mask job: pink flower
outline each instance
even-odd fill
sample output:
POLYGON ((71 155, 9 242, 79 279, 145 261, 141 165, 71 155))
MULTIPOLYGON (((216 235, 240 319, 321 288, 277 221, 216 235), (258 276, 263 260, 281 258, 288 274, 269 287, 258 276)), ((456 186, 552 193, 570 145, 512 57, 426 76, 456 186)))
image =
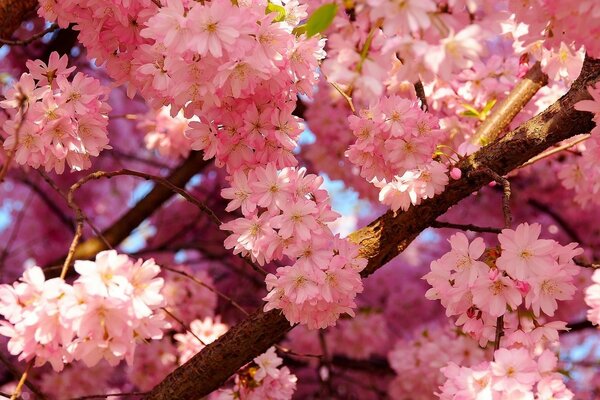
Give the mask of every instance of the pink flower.
POLYGON ((75 67, 67 68, 68 62, 68 57, 65 53, 61 58, 58 53, 54 51, 50 55, 47 66, 42 60, 27 60, 26 65, 30 72, 32 77, 37 80, 40 87, 48 85, 56 87, 55 81, 60 76, 67 77, 71 72, 75 70, 75 67))
POLYGON ((510 392, 516 390, 525 391, 529 391, 539 378, 539 374, 537 370, 537 364, 531 357, 527 350, 523 349, 507 349, 501 348, 494 353, 494 360, 491 364, 491 371, 494 376, 494 380, 493 389, 510 392))
POLYGON ((439 260, 439 261, 458 273, 453 276, 459 286, 465 283, 472 286, 477 278, 485 273, 490 268, 484 263, 477 260, 482 256, 485 249, 485 244, 482 238, 476 238, 470 244, 468 239, 464 234, 459 232, 451 236, 449 241, 453 249, 439 260))
POLYGON ((193 33, 188 44, 189 49, 193 50, 204 56, 209 53, 216 57, 221 57, 224 49, 231 50, 234 43, 241 33, 239 29, 242 22, 233 16, 230 10, 232 6, 230 2, 221 0, 216 0, 205 5, 197 3, 191 8, 188 14, 188 25, 193 33))
POLYGON ((248 181, 247 173, 239 170, 233 174, 230 188, 226 188, 221 191, 221 196, 226 199, 230 199, 231 201, 226 208, 226 211, 230 212, 235 210, 240 207, 241 207, 243 215, 248 215, 254 212, 256 209, 257 204, 250 198, 253 192, 248 181))
POLYGON ((587 312, 587 317, 593 324, 600 325, 600 270, 595 270, 592 276, 593 284, 588 287, 585 291, 585 301, 589 308, 587 312))
POLYGON ((573 283, 573 277, 565 271, 556 262, 545 268, 542 273, 531 277, 531 290, 525 298, 525 304, 533 310, 535 316, 539 317, 540 311, 549 316, 554 316, 554 312, 558 307, 557 300, 571 300, 577 289, 573 283))
POLYGON ((273 378, 277 378, 279 371, 278 367, 283 363, 282 359, 276 355, 275 348, 276 347, 272 347, 264 353, 253 360, 259 368, 255 374, 253 378, 258 382, 269 376, 273 378))
POLYGON ((508 277, 499 275, 494 279, 490 279, 486 276, 479 277, 475 282, 472 290, 473 296, 473 302, 477 307, 495 317, 499 317, 507 312, 507 307, 513 310, 522 303, 522 297, 514 282, 508 277))
POLYGON ((541 231, 541 225, 537 223, 533 224, 524 223, 517 226, 516 230, 507 229, 503 229, 498 238, 502 248, 502 255, 496 260, 497 267, 506 272, 516 279, 525 280, 533 274, 538 274, 554 262, 550 256, 556 243, 551 240, 544 240, 538 239, 541 231))
POLYGON ((282 214, 272 218, 271 221, 273 228, 279 229, 279 233, 284 239, 293 237, 297 240, 309 240, 311 235, 320 233, 321 228, 316 220, 317 212, 316 205, 312 200, 300 199, 299 200, 287 205, 283 210, 282 214))

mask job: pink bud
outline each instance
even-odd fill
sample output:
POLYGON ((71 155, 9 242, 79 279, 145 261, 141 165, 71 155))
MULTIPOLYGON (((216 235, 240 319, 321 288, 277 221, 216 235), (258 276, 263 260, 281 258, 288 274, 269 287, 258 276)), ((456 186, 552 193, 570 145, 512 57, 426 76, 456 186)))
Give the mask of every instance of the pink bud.
POLYGON ((468 318, 473 319, 476 315, 476 313, 477 309, 473 306, 471 306, 467 311, 467 316, 468 318))
POLYGON ((458 168, 455 167, 451 169, 450 174, 451 178, 455 180, 461 179, 462 171, 458 168))
POLYGON ((529 283, 524 281, 516 281, 516 288, 520 291, 522 295, 526 295, 529 291, 531 287, 529 283))

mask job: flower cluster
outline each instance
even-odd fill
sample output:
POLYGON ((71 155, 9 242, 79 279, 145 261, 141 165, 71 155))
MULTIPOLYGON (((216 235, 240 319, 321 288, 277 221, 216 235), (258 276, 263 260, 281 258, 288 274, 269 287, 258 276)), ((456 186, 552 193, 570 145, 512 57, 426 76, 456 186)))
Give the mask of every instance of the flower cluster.
POLYGON ((575 7, 570 3, 558 0, 537 0, 529 1, 509 0, 509 10, 515 14, 516 20, 527 25, 527 34, 519 38, 528 43, 543 40, 543 44, 548 48, 559 49, 563 43, 575 43, 579 46, 584 45, 587 53, 592 57, 600 57, 600 47, 599 43, 600 35, 600 23, 598 19, 600 12, 600 6, 595 0, 580 0, 575 7))
POLYGON ((186 117, 201 115, 201 121, 194 124, 190 134, 194 150, 204 150, 206 159, 216 156, 217 166, 226 165, 230 173, 242 165, 258 165, 277 160, 279 168, 296 164, 291 152, 302 129, 292 113, 298 93, 310 94, 316 81, 318 62, 323 56, 324 39, 296 35, 291 31, 306 15, 306 7, 292 1, 280 6, 286 13, 265 12, 266 2, 232 2, 228 0, 215 0, 205 3, 183 0, 163 1, 163 7, 158 7, 150 0, 113 1, 103 0, 87 0, 58 5, 55 0, 44 0, 39 10, 42 16, 63 26, 73 21, 80 31, 79 39, 98 63, 104 63, 108 74, 119 83, 129 82, 129 95, 140 91, 148 103, 157 109, 168 103, 174 116, 183 107, 186 117))
MULTIPOLYGON (((188 128, 190 120, 184 117, 181 111, 174 116, 171 115, 170 106, 166 106, 156 110, 150 110, 141 120, 137 125, 145 134, 144 141, 148 150, 157 150, 161 156, 173 159, 185 158, 189 154, 191 147, 191 142, 184 134, 188 128)), ((196 118, 192 118, 191 120, 199 120, 196 118)))
POLYGON ((179 354, 179 364, 183 364, 189 360, 207 345, 211 343, 228 331, 228 326, 222 323, 219 316, 215 318, 207 317, 202 320, 195 320, 190 323, 189 330, 185 333, 174 334, 174 338, 177 342, 177 350, 179 354))
POLYGON ((234 253, 247 255, 260 264, 285 257, 295 261, 293 265, 278 268, 276 274, 269 274, 266 279, 268 291, 266 310, 277 308, 282 309, 290 323, 303 323, 312 328, 333 325, 341 313, 353 313, 354 297, 363 289, 359 273, 367 261, 358 257, 358 247, 345 240, 333 235, 327 224, 335 220, 339 214, 332 211, 326 191, 320 188, 324 178, 311 174, 306 175, 306 169, 285 168, 279 172, 272 163, 247 172, 237 171, 232 178, 232 187, 223 190, 222 197, 231 200, 226 211, 232 211, 240 208, 244 216, 224 224, 220 227, 233 233, 225 240, 225 248, 234 248, 234 253))
POLYGON ((165 283, 162 292, 169 307, 169 311, 176 315, 179 320, 187 324, 191 323, 194 319, 202 319, 208 316, 213 317, 217 304, 217 294, 207 288, 215 286, 213 280, 208 273, 202 270, 195 270, 186 266, 178 266, 177 270, 184 272, 189 276, 182 275, 165 269, 165 283), (199 287, 199 283, 206 285, 207 287, 199 287), (194 277, 191 279, 187 276, 194 277))
POLYGON ((585 294, 585 302, 590 308, 588 311, 587 316, 588 320, 592 322, 593 324, 600 325, 600 270, 595 270, 592 279, 594 283, 586 289, 585 294))
POLYGON ((106 102, 108 89, 101 86, 100 81, 79 72, 71 80, 67 79, 75 67, 67 68, 67 56, 60 57, 53 51, 47 65, 39 60, 26 62, 30 73, 23 73, 20 78, 6 94, 6 99, 0 105, 11 115, 2 128, 9 135, 4 142, 4 150, 14 152, 17 164, 38 168, 43 165, 47 171, 54 170, 58 173, 64 172, 66 162, 72 170, 82 170, 90 167, 91 163, 89 158, 98 156, 103 149, 108 149, 107 117, 110 107, 106 102))
POLYGON ((597 168, 597 160, 600 153, 600 129, 598 125, 600 122, 600 85, 588 86, 588 91, 593 99, 589 100, 582 100, 574 105, 577 110, 589 112, 593 114, 593 120, 596 125, 591 132, 591 137, 585 142, 581 157, 577 157, 573 162, 562 163, 559 172, 559 177, 564 187, 575 191, 575 200, 583 207, 587 206, 589 203, 598 204, 599 200, 600 185, 597 183, 600 178, 600 169, 597 168))
POLYGON ((159 339, 163 337, 163 330, 169 326, 157 310, 164 305, 164 299, 160 291, 163 285, 163 278, 156 278, 161 269, 151 260, 133 262, 129 257, 111 250, 98 253, 94 261, 76 261, 75 268, 80 275, 71 286, 59 277, 46 280, 41 267, 34 267, 25 271, 20 281, 13 284, 0 286, 0 312, 6 320, 0 328, 0 334, 10 338, 8 346, 10 354, 19 355, 19 360, 30 360, 35 357, 35 365, 40 366, 49 361, 55 371, 60 371, 66 363, 79 359, 89 366, 93 366, 105 358, 113 367, 125 358, 130 365, 133 361, 136 342, 148 339, 159 339))
POLYGON ((290 400, 292 397, 296 388, 297 377, 291 373, 288 367, 282 366, 283 360, 276 355, 275 348, 271 347, 268 351, 253 359, 255 365, 239 373, 235 378, 235 386, 231 389, 219 391, 213 400, 261 400, 265 399, 278 400, 290 400))
POLYGON ((153 341, 146 343, 140 344, 136 350, 135 356, 133 364, 127 366, 127 375, 131 383, 135 384, 137 388, 143 391, 149 391, 158 384, 170 373, 174 370, 177 364, 177 352, 174 345, 168 340, 153 341))
POLYGON ((49 371, 41 376, 40 381, 40 390, 47 396, 53 400, 68 400, 75 396, 80 397, 92 395, 102 392, 107 394, 110 390, 109 381, 112 369, 103 362, 101 362, 93 367, 87 368, 79 363, 74 363, 68 366, 62 372, 49 371))
POLYGON ((569 400, 574 398, 572 393, 563 382, 561 374, 557 372, 558 361, 556 355, 548 350, 544 350, 540 355, 521 347, 498 349, 494 354, 494 362, 483 362, 472 367, 459 366, 453 362, 441 369, 447 380, 440 388, 439 399, 444 400, 462 399, 467 400, 502 399, 546 399, 569 400))
POLYGON ((357 139, 349 148, 346 155, 355 164, 361 168, 361 176, 381 188, 380 201, 390 206, 395 211, 399 209, 406 210, 411 204, 415 205, 442 192, 448 182, 447 167, 436 161, 432 161, 432 156, 443 134, 439 127, 439 121, 432 114, 422 111, 416 102, 397 96, 384 98, 374 106, 360 112, 360 116, 349 116, 350 127, 357 139))
POLYGON ((340 320, 335 327, 328 330, 326 337, 327 345, 330 352, 337 354, 341 354, 354 359, 367 359, 373 355, 381 355, 385 354, 387 347, 390 343, 387 324, 384 316, 380 313, 370 310, 358 310, 354 318, 345 318, 340 320))
POLYGON ((578 268, 571 259, 582 252, 574 242, 564 247, 553 240, 539 239, 541 225, 522 223, 514 230, 505 228, 498 236, 500 248, 490 249, 486 254, 486 246, 482 238, 477 238, 470 242, 464 234, 458 233, 449 238, 452 250, 431 263, 431 272, 423 276, 432 287, 427 293, 428 299, 439 299, 445 308, 447 316, 459 316, 456 324, 479 341, 481 345, 494 340, 497 317, 505 316, 505 330, 516 330, 517 321, 511 320, 520 305, 532 312, 534 318, 540 318, 542 314, 553 316, 558 306, 557 301, 571 299, 576 290, 573 277, 578 273, 578 268), (480 260, 485 252, 485 262, 480 260))
POLYGON ((398 340, 392 350, 388 355, 389 362, 397 376, 391 383, 389 389, 391 397, 395 399, 409 398, 415 400, 430 400, 432 393, 432 388, 442 385, 445 380, 439 369, 451 362, 460 365, 472 365, 485 359, 486 353, 479 348, 476 342, 466 336, 452 330, 452 326, 436 327, 426 329, 420 329, 416 331, 411 339, 398 340))

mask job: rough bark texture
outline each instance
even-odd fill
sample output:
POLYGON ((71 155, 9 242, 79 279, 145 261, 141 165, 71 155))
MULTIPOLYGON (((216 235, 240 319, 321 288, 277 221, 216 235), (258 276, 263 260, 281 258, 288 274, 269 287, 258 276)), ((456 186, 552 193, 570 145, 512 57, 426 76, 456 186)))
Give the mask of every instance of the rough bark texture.
MULTIPOLYGON (((459 180, 451 182, 443 193, 407 211, 396 215, 391 210, 367 226, 350 235, 351 240, 361 245, 361 254, 370 260, 362 275, 367 276, 385 264, 405 249, 418 235, 451 207, 492 180, 482 169, 488 168, 503 176, 556 143, 572 136, 590 131, 594 126, 591 113, 577 111, 572 107, 576 102, 589 97, 586 86, 600 79, 600 61, 587 59, 580 77, 568 93, 542 113, 500 139, 485 147, 459 164, 463 177, 459 180)), ((216 341, 206 347, 185 364, 174 371, 162 382, 154 388, 146 398, 151 400, 198 399, 217 389, 238 369, 277 342, 291 328, 285 318, 277 311, 266 312, 257 311, 216 341)))
POLYGON ((13 33, 28 16, 34 14, 39 1, 35 0, 0 0, 0 38, 5 39, 9 39, 13 33))

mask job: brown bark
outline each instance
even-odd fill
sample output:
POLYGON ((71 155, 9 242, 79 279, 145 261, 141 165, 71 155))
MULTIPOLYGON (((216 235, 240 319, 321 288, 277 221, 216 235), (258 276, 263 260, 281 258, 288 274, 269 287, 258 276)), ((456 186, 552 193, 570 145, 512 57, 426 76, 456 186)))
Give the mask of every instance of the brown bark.
POLYGON ((13 33, 27 17, 34 14, 38 4, 38 0, 0 0, 0 38, 5 39, 9 39, 13 33))
MULTIPOLYGON (((600 80, 600 61, 586 59, 582 73, 567 94, 542 113, 459 163, 463 178, 451 182, 443 193, 397 215, 390 211, 367 226, 350 235, 351 240, 361 245, 361 254, 368 259, 368 264, 362 275, 367 276, 385 264, 405 249, 418 235, 451 207, 491 181, 489 174, 482 172, 482 168, 488 168, 500 175, 504 175, 556 143, 575 135, 588 132, 594 127, 591 113, 576 111, 573 107, 576 102, 590 97, 585 87, 600 80)), ((174 371, 162 382, 154 388, 146 398, 151 400, 182 399, 198 399, 217 389, 238 369, 278 341, 291 328, 279 311, 264 312, 257 311, 216 341, 210 344, 185 364, 174 371)))
POLYGON ((548 83, 548 76, 542 72, 540 63, 536 62, 506 98, 494 106, 489 117, 478 127, 474 136, 480 145, 487 145, 497 138, 508 125, 538 91, 542 87, 548 83))

